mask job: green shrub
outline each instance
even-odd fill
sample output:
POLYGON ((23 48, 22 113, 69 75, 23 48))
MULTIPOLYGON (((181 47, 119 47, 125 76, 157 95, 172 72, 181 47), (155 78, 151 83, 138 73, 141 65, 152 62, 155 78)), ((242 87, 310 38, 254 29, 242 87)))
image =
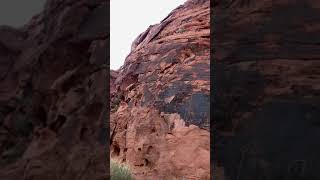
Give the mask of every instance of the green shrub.
POLYGON ((121 94, 116 95, 115 97, 111 97, 111 99, 110 108, 112 113, 115 112, 116 112, 120 105, 121 99, 121 94))
POLYGON ((129 166, 113 160, 111 160, 110 165, 110 172, 111 180, 133 180, 133 178, 131 174, 129 166))

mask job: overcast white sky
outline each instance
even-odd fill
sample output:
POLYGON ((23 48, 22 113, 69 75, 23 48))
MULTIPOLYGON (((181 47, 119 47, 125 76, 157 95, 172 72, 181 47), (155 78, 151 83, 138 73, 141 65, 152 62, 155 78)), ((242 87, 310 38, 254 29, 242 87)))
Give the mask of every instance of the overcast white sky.
POLYGON ((0 25, 8 25, 16 27, 19 27, 27 23, 31 18, 33 16, 41 11, 46 0, 17 0, 1 0, 0 11, 0 25))
POLYGON ((117 70, 123 64, 126 57, 130 52, 131 48, 131 44, 138 35, 143 32, 151 25, 159 23, 163 19, 173 10, 177 7, 185 2, 186 0, 124 0, 110 0, 111 17, 110 22, 110 63, 111 69, 117 70))

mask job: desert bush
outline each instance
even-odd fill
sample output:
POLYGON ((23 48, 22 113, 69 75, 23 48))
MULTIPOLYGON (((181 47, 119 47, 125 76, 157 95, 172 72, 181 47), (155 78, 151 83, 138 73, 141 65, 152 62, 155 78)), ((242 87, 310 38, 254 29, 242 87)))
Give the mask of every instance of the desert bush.
POLYGON ((111 160, 110 165, 110 172, 111 180, 133 180, 132 174, 131 174, 129 166, 125 164, 118 162, 114 160, 111 160))

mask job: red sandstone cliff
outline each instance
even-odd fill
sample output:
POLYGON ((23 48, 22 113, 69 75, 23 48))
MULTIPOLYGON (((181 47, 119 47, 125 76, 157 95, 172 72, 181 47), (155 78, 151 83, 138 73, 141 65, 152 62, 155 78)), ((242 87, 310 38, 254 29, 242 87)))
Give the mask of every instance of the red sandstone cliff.
MULTIPOLYGON (((44 180, 94 179, 98 180, 107 179, 107 161, 105 148, 107 136, 103 119, 108 116, 105 90, 107 75, 107 23, 107 5, 101 0, 48 0, 43 12, 33 18, 27 25, 20 29, 0 26, 0 164, 0 179, 11 180, 23 179, 44 180)), ((111 71, 110 78, 111 108, 111 157, 130 163, 137 179, 152 178, 166 178, 183 177, 191 179, 209 179, 209 94, 209 53, 210 49, 209 32, 209 0, 190 0, 176 9, 158 25, 152 26, 138 37, 132 45, 132 50, 120 72, 111 71)))
POLYGON ((131 166, 137 179, 171 179, 175 178, 196 179, 209 179, 210 157, 209 123, 210 63, 210 0, 190 0, 177 8, 158 24, 150 26, 147 30, 137 37, 133 43, 131 52, 126 59, 124 64, 111 82, 111 87, 116 90, 110 93, 112 98, 111 104, 112 112, 110 121, 111 151, 111 157, 127 163, 131 166))
POLYGON ((105 125, 102 119, 106 117, 106 104, 104 96, 106 91, 107 65, 106 45, 107 33, 107 4, 101 0, 48 0, 43 11, 32 19, 27 25, 20 29, 0 26, 0 174, 0 180, 45 180, 95 179, 99 180, 107 178, 107 167, 105 146, 107 133, 103 130, 105 125))
POLYGON ((215 129, 213 133, 216 137, 213 144, 215 162, 213 174, 224 176, 216 179, 258 180, 263 179, 281 180, 288 179, 320 179, 318 171, 320 167, 319 147, 320 99, 320 54, 319 37, 320 29, 319 22, 320 18, 319 1, 315 0, 301 1, 275 0, 263 0, 259 1, 247 0, 215 0, 213 4, 213 41, 215 69, 214 76, 216 85, 213 107, 214 108, 212 125, 215 129))

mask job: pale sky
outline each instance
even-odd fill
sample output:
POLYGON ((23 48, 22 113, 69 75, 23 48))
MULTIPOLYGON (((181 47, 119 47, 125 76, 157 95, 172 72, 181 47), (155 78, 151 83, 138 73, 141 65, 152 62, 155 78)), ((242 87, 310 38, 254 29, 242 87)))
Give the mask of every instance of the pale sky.
POLYGON ((1 0, 0 11, 0 25, 7 25, 15 27, 19 27, 27 23, 31 18, 31 17, 40 12, 43 8, 44 4, 47 0, 1 0))
POLYGON ((147 29, 151 25, 159 23, 163 19, 173 10, 180 5, 182 5, 186 0, 124 0, 110 0, 111 17, 110 22, 110 65, 111 69, 116 70, 123 64, 126 57, 130 52, 132 43, 136 37, 147 29))

